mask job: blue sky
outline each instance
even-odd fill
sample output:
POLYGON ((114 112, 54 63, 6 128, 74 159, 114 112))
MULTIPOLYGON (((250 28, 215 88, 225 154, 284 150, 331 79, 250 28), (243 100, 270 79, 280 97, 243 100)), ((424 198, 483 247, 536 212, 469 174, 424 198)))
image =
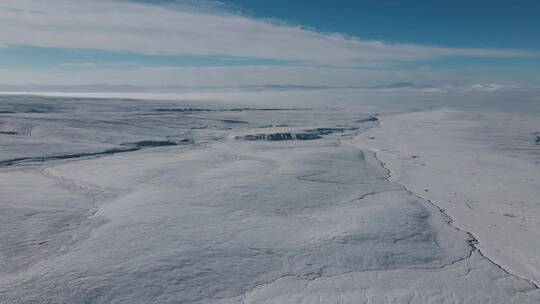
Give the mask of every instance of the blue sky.
POLYGON ((229 0, 224 2, 243 8, 247 13, 260 18, 275 18, 314 27, 322 31, 340 32, 366 39, 384 40, 398 42, 441 45, 459 47, 512 48, 540 50, 540 19, 538 15, 540 11, 540 1, 527 1, 477 0, 471 1, 455 0, 451 1, 431 0, 400 1, 356 0, 337 0, 333 1, 321 0, 299 0, 295 1, 279 0, 266 1, 240 0, 229 0))
POLYGON ((121 84, 153 86, 286 84, 295 85, 370 85, 401 81, 435 84, 496 83, 530 86, 540 86, 540 18, 534 15, 540 10, 540 5, 533 1, 358 1, 283 0, 261 1, 246 0, 208 1, 135 1, 115 0, 81 1, 53 0, 42 3, 29 0, 7 0, 0 4, 0 26, 4 29, 0 34, 0 84, 121 84))

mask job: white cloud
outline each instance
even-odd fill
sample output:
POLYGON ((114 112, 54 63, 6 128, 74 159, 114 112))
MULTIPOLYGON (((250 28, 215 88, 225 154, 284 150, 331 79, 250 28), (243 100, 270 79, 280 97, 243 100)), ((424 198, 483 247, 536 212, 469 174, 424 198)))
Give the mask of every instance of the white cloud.
MULTIPOLYGON (((364 71, 357 71, 346 69, 337 69, 306 67, 253 66, 238 66, 234 67, 142 67, 129 69, 119 68, 91 69, 61 70, 0 70, 0 84, 21 85, 31 84, 52 85, 59 84, 68 85, 101 84, 120 85, 125 84, 137 86, 227 86, 247 85, 338 85, 342 86, 351 85, 358 85, 359 79, 363 84, 366 79, 375 85, 381 76, 387 76, 391 72, 375 71, 370 72, 364 71)), ((390 74, 397 75, 395 71, 390 74)))
POLYGON ((475 70, 465 73, 460 70, 439 70, 421 69, 407 70, 403 69, 383 70, 367 70, 332 68, 302 67, 272 66, 237 66, 235 67, 174 67, 170 68, 158 67, 112 68, 89 68, 47 71, 43 70, 0 70, 0 84, 9 85, 85 85, 94 84, 148 86, 234 86, 257 85, 296 85, 319 86, 371 86, 399 82, 413 82, 419 84, 431 84, 435 85, 452 84, 465 84, 481 82, 486 83, 502 83, 531 85, 539 82, 538 74, 512 71, 475 70))
POLYGON ((268 58, 282 60, 297 60, 336 65, 360 65, 372 62, 410 61, 450 56, 507 57, 519 56, 535 56, 539 54, 516 50, 476 49, 423 46, 410 44, 395 44, 378 41, 366 41, 334 33, 321 33, 301 27, 254 19, 224 10, 179 5, 166 7, 122 1, 34 0, 3 0, 0 4, 0 45, 29 45, 45 47, 76 48, 88 48, 141 53, 174 55, 183 54, 268 58))

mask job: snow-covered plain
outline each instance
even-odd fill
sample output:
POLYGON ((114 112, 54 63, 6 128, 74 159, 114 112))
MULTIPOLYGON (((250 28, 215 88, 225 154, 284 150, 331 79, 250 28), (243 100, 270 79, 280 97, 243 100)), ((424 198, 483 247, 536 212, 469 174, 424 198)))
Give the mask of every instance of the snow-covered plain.
POLYGON ((372 129, 357 138, 359 144, 374 151, 392 172, 392 180, 404 185, 409 189, 438 204, 455 220, 455 225, 472 233, 480 242, 478 246, 482 252, 514 274, 540 285, 540 146, 536 141, 536 130, 540 130, 540 120, 537 112, 529 115, 480 111, 462 111, 454 109, 442 109, 430 111, 401 114, 386 117, 379 128, 372 129))
MULTIPOLYGON (((503 258, 514 245, 516 265, 534 265, 536 247, 504 237, 490 239, 482 229, 492 224, 488 209, 470 212, 472 218, 440 209, 438 198, 425 196, 422 183, 398 178, 405 170, 387 161, 386 168, 369 149, 385 152, 392 143, 388 130, 371 139, 375 130, 385 130, 386 120, 403 114, 388 117, 385 113, 438 107, 443 102, 427 105, 423 101, 405 106, 394 102, 394 96, 379 105, 360 99, 358 93, 345 90, 338 95, 336 91, 312 92, 254 92, 223 95, 236 98, 228 103, 211 94, 206 100, 156 101, 25 96, 0 96, 0 303, 539 303, 540 291, 529 274, 492 259, 492 250, 501 250, 503 258), (263 101, 245 102, 260 93, 263 101), (298 101, 316 96, 311 102, 298 101), (273 96, 278 102, 267 102, 273 96)), ((534 178, 534 153, 515 155, 502 148, 500 154, 532 164, 526 178, 534 178)), ((523 211, 538 212, 532 204, 496 211, 521 216, 523 211)), ((538 217, 531 213, 523 226, 532 236, 538 217)), ((536 180, 513 181, 528 192, 536 180)), ((443 185, 444 178, 432 173, 429 182, 443 185)))

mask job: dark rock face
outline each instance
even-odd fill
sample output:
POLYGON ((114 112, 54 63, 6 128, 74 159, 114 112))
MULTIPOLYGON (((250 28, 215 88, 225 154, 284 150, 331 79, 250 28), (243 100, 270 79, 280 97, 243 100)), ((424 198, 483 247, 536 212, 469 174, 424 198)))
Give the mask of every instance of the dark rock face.
POLYGON ((321 138, 322 137, 317 134, 309 133, 296 133, 298 134, 294 134, 297 141, 298 140, 312 140, 321 138))
POLYGON ((273 141, 296 140, 312 140, 321 138, 322 137, 315 133, 292 133, 286 132, 284 133, 260 134, 237 136, 236 139, 252 141, 261 140, 273 141))
POLYGON ((308 130, 308 132, 311 132, 316 133, 319 135, 327 135, 335 133, 343 133, 345 130, 345 128, 319 128, 312 130, 308 130))
POLYGON ((219 121, 227 123, 236 124, 247 124, 248 122, 246 121, 230 119, 221 119, 223 120, 219 120, 219 121))
POLYGON ((259 140, 275 141, 294 140, 313 140, 322 138, 322 136, 331 134, 336 133, 342 133, 348 130, 353 130, 357 128, 316 128, 297 133, 291 132, 287 132, 264 134, 256 134, 240 136, 237 136, 236 139, 252 141, 259 140))
POLYGON ((95 157, 120 153, 133 152, 148 148, 154 148, 168 146, 175 146, 179 144, 188 144, 193 142, 188 139, 184 139, 178 142, 150 140, 123 144, 124 147, 114 148, 98 152, 80 153, 72 154, 56 155, 37 157, 26 157, 0 161, 0 167, 6 167, 19 164, 43 162, 58 160, 66 160, 87 157, 95 157))
POLYGON ((19 158, 2 161, 0 161, 0 167, 6 167, 19 164, 43 162, 58 160, 64 160, 75 159, 85 157, 101 156, 119 153, 130 152, 140 150, 140 148, 133 147, 135 148, 127 148, 123 149, 119 148, 115 148, 107 150, 101 152, 85 153, 70 154, 60 155, 55 155, 39 157, 29 157, 19 158))
POLYGON ((177 145, 177 143, 172 141, 160 141, 152 140, 149 140, 145 141, 141 141, 130 144, 128 145, 133 145, 138 148, 155 147, 169 146, 173 146, 177 145))
POLYGON ((535 134, 536 136, 535 144, 536 142, 536 144, 540 144, 540 132, 539 132, 535 134))
POLYGON ((206 112, 213 111, 209 109, 193 108, 157 108, 153 110, 156 112, 183 112, 181 113, 190 112, 206 112))
POLYGON ((188 112, 186 113, 195 112, 235 112, 256 111, 287 111, 306 110, 310 109, 288 108, 242 108, 220 109, 208 109, 200 108, 184 107, 182 108, 155 108, 154 111, 157 112, 188 112))
POLYGON ((378 121, 378 118, 374 116, 370 116, 370 117, 364 119, 360 119, 355 122, 359 123, 370 122, 374 122, 378 121))

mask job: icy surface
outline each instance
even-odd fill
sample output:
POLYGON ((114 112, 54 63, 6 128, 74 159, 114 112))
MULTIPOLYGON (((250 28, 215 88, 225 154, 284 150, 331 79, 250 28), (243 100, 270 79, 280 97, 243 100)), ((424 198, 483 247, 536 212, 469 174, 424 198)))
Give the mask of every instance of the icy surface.
POLYGON ((534 131, 540 128, 540 121, 537 114, 517 114, 455 110, 440 110, 402 114, 387 117, 380 128, 374 128, 359 137, 359 144, 374 150, 392 172, 393 180, 403 184, 413 191, 435 202, 455 220, 456 225, 472 233, 479 240, 482 251, 494 261, 515 274, 540 284, 540 147, 534 143, 534 131))
POLYGON ((282 304, 295 303, 341 303, 345 304, 394 303, 425 303, 429 304, 454 303, 532 303, 539 300, 527 292, 528 288, 527 284, 509 279, 507 275, 499 269, 495 268, 475 252, 470 259, 449 266, 442 270, 407 270, 354 272, 334 276, 324 277, 318 280, 307 281, 297 277, 285 277, 268 284, 262 285, 247 293, 238 299, 244 303, 278 303, 282 304), (508 298, 508 288, 518 291, 508 298), (494 280, 484 280, 487 276, 494 280), (416 289, 410 286, 422 286, 416 289))
POLYGON ((297 107, 293 108, 235 107, 226 105, 167 101, 110 100, 2 96, 0 111, 0 266, 0 303, 398 303, 536 303, 540 296, 534 284, 514 276, 487 259, 477 250, 474 236, 453 226, 449 217, 440 209, 389 178, 389 173, 374 155, 358 144, 357 136, 379 122, 374 113, 352 108, 297 107), (317 138, 306 140, 266 140, 243 140, 253 134, 316 134, 317 138))

